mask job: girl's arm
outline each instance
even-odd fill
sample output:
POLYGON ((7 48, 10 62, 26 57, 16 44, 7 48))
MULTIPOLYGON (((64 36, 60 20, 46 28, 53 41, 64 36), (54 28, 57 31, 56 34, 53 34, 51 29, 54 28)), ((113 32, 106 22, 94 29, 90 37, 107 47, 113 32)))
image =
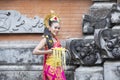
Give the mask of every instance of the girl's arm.
POLYGON ((33 54, 40 55, 52 53, 52 49, 44 50, 41 49, 45 46, 46 42, 46 38, 43 38, 40 42, 35 48, 33 51, 33 54))

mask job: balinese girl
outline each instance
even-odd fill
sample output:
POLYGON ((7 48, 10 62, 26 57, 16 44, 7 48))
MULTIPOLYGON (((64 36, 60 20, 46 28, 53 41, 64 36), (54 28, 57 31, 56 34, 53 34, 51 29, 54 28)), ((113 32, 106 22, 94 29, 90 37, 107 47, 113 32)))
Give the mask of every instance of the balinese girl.
POLYGON ((63 66, 65 63, 65 49, 61 47, 61 45, 59 41, 56 37, 58 35, 58 31, 59 32, 61 27, 60 26, 60 20, 58 16, 53 12, 50 13, 50 14, 45 17, 44 22, 45 25, 44 36, 42 40, 40 42, 35 48, 33 51, 33 54, 41 55, 42 53, 44 56, 43 72, 43 80, 66 80, 66 78, 64 72, 63 66), (45 48, 44 49, 44 50, 41 49, 45 48))

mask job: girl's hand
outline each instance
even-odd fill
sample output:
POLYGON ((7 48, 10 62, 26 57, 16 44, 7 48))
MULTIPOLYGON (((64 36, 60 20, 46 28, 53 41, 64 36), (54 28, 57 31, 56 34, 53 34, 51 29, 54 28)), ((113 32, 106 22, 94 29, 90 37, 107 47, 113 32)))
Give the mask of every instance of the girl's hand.
POLYGON ((46 51, 49 53, 50 54, 54 53, 53 52, 53 48, 46 51))

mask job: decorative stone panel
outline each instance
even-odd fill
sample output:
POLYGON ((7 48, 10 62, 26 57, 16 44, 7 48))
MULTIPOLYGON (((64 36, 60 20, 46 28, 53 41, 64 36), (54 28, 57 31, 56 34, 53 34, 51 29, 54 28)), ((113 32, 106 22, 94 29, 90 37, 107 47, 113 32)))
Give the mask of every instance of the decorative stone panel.
POLYGON ((108 2, 110 3, 94 3, 90 8, 88 15, 85 14, 83 17, 83 21, 82 28, 83 26, 82 30, 83 28, 83 33, 88 34, 94 34, 95 29, 100 29, 109 28, 113 28, 117 26, 119 26, 120 22, 120 4, 112 3, 108 2))
POLYGON ((68 51, 69 50, 71 54, 71 58, 73 62, 74 65, 77 65, 75 64, 80 65, 92 65, 101 64, 102 62, 101 56, 100 55, 100 51, 95 44, 94 41, 93 37, 88 37, 90 38, 87 37, 85 37, 80 39, 75 38, 77 39, 73 38, 75 39, 68 39, 67 41, 67 45, 66 43, 67 47, 68 51))
POLYGON ((20 12, 13 10, 0 10, 0 33, 43 33, 44 29, 43 19, 38 17, 39 16, 35 16, 32 20, 32 18, 29 18, 25 15, 21 15, 20 12))

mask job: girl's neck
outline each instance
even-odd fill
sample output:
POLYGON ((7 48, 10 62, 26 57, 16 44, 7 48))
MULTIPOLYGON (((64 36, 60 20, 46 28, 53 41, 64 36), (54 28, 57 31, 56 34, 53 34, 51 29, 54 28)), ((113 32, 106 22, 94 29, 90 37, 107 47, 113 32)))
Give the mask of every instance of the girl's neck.
POLYGON ((53 36, 53 42, 58 42, 58 40, 56 36, 53 36))
POLYGON ((51 36, 56 39, 58 38, 54 35, 51 36))

